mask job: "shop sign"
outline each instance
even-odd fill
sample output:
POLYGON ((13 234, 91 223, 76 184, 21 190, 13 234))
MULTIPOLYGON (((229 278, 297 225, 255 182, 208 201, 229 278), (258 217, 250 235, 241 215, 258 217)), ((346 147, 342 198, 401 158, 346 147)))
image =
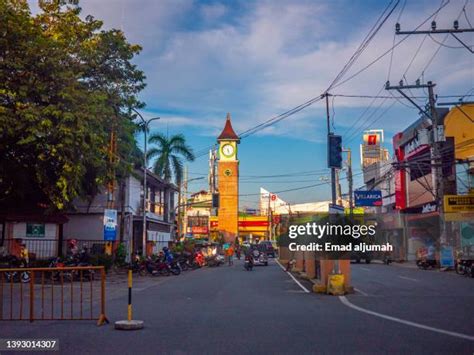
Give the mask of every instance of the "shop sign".
POLYGON ((38 238, 42 238, 45 237, 45 224, 39 224, 27 223, 26 226, 26 237, 38 238))
POLYGON ((444 198, 444 211, 448 213, 455 212, 467 212, 474 211, 474 195, 445 195, 444 198))

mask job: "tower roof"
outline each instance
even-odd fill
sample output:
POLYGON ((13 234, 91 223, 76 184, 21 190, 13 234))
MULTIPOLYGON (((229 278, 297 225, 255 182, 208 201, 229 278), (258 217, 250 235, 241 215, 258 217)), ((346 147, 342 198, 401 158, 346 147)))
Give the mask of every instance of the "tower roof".
POLYGON ((227 113, 226 121, 225 126, 223 130, 217 139, 218 141, 223 140, 229 140, 240 141, 240 139, 236 133, 235 132, 232 126, 231 121, 230 113, 227 113))

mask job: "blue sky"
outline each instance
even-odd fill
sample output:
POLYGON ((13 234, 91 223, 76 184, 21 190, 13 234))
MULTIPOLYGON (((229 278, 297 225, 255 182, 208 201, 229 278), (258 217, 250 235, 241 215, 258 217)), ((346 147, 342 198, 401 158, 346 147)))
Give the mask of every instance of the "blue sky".
MULTIPOLYGON (((234 127, 238 133, 322 93, 350 57, 389 2, 380 0, 362 1, 339 0, 333 1, 278 1, 105 0, 82 0, 83 15, 91 14, 104 22, 105 28, 122 28, 130 42, 143 45, 143 52, 134 60, 146 74, 148 86, 140 96, 147 106, 144 112, 147 117, 161 116, 162 120, 155 122, 151 130, 184 134, 196 152, 212 145, 224 124, 226 113, 231 112, 234 127)), ((260 185, 273 192, 319 183, 321 176, 329 175, 326 165, 326 129, 324 104, 318 103, 279 123, 241 141, 239 149, 242 194, 258 194, 260 185), (258 177, 309 171, 305 176, 279 179, 258 177)), ((413 62, 405 76, 412 83, 424 72, 424 79, 436 82, 435 92, 440 95, 464 94, 474 86, 474 57, 465 49, 442 47, 432 59, 439 46, 428 36, 411 36, 394 50, 392 64, 389 77, 390 54, 359 75, 331 92, 342 94, 377 94, 388 78, 394 83, 399 82, 413 57, 413 62)), ((404 102, 378 99, 353 129, 347 130, 364 111, 372 100, 335 97, 334 102, 334 126, 336 133, 343 135, 344 146, 352 148, 354 173, 360 172, 359 147, 362 131, 369 128, 385 129, 386 143, 390 148, 390 137, 418 118, 417 111, 404 102)), ((346 76, 350 75, 391 47, 394 37, 394 25, 398 16, 403 29, 412 29, 423 21, 439 7, 440 1, 401 0, 396 10, 346 76)), ((453 20, 459 17, 460 27, 469 27, 462 9, 466 0, 450 0, 437 17, 438 27, 452 27, 453 20)), ((293 203, 325 200, 330 197, 329 184, 318 187, 279 194, 281 198, 293 203)), ((205 155, 189 165, 190 178, 207 174, 208 163, 205 155)), ((257 196, 241 196, 241 206, 253 206, 257 200, 257 196)), ((468 0, 465 14, 474 23, 474 1, 468 0)), ((205 179, 191 184, 192 191, 206 187, 205 179)), ((461 35, 469 44, 474 43, 473 33, 461 35)), ((449 37, 444 44, 451 47, 460 45, 449 37)), ((355 177, 355 187, 362 185, 360 176, 355 177)))

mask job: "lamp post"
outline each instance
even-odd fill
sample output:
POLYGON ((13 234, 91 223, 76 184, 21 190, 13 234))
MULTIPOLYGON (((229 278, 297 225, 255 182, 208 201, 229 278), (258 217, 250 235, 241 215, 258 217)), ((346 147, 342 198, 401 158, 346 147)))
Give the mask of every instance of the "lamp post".
POLYGON ((141 114, 136 110, 132 108, 132 109, 139 117, 143 123, 144 135, 144 159, 143 174, 144 172, 143 183, 144 192, 143 195, 143 220, 142 243, 142 256, 146 258, 146 221, 147 199, 147 133, 149 125, 152 121, 160 119, 160 117, 155 117, 148 120, 145 120, 141 114))

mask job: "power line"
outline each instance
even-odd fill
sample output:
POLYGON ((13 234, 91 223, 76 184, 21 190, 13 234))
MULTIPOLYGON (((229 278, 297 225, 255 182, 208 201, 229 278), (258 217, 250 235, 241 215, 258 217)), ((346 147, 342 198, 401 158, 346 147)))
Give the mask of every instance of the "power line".
MULTIPOLYGON (((375 95, 355 94, 330 94, 335 97, 356 98, 368 98, 366 99, 373 98, 400 99, 401 99, 405 98, 402 96, 397 96, 393 95, 389 96, 383 95, 375 95)), ((454 98, 463 97, 474 96, 474 94, 470 94, 468 93, 474 90, 474 88, 468 91, 467 94, 451 95, 437 95, 438 98, 454 98)), ((414 99, 425 99, 428 97, 426 96, 407 96, 414 99)))
MULTIPOLYGON (((397 47, 406 40, 409 36, 410 35, 407 35, 404 37, 393 46, 379 56, 371 62, 349 77, 343 81, 338 83, 338 84, 333 87, 334 88, 338 87, 349 81, 363 72, 373 65, 388 54, 389 53, 390 53, 392 49, 397 47)), ((443 4, 433 13, 415 28, 415 30, 419 29, 422 26, 443 9, 449 2, 449 1, 444 4, 443 4)))
POLYGON ((336 77, 326 90, 325 93, 329 92, 338 82, 347 72, 364 51, 368 45, 391 15, 395 9, 398 5, 400 1, 398 0, 392 8, 383 19, 384 14, 388 11, 390 7, 394 0, 392 0, 387 6, 377 20, 369 32, 355 52, 336 77))

